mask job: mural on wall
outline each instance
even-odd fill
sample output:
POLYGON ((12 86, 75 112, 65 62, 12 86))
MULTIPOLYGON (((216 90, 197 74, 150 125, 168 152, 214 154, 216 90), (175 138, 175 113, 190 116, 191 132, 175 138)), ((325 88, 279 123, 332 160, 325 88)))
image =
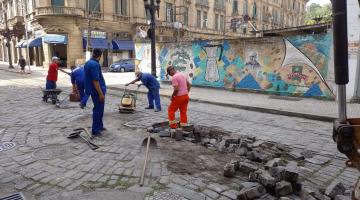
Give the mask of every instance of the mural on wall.
MULTIPOLYGON (((240 89, 263 91, 275 94, 311 97, 335 98, 336 97, 326 81, 329 73, 329 57, 331 48, 332 38, 332 34, 320 34, 318 35, 309 35, 293 36, 284 38, 280 37, 276 37, 241 40, 211 41, 200 41, 174 44, 168 43, 158 45, 158 59, 161 69, 160 76, 161 80, 167 80, 165 70, 170 65, 174 65, 178 71, 188 74, 189 78, 193 85, 224 88, 233 90, 240 89)), ((136 53, 138 59, 143 56, 142 47, 146 45, 138 45, 140 51, 136 53)))

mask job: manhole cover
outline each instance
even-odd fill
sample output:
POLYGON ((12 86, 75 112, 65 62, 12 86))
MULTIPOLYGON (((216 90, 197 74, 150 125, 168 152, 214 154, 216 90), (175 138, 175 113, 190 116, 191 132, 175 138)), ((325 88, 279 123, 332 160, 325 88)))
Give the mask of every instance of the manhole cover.
POLYGON ((3 142, 5 143, 0 143, 0 152, 3 151, 5 151, 13 148, 17 145, 13 142, 3 142))
POLYGON ((274 95, 267 97, 270 99, 277 99, 291 101, 300 101, 303 99, 299 97, 284 96, 281 96, 274 95))
POLYGON ((35 150, 32 155, 33 155, 34 158, 41 160, 45 160, 57 158, 63 158, 68 157, 72 155, 71 150, 61 146, 52 146, 50 147, 46 147, 39 149, 35 150))

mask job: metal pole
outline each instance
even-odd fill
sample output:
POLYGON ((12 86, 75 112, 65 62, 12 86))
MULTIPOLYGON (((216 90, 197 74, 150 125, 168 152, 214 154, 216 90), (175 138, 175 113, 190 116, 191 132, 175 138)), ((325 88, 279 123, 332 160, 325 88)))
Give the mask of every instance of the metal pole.
POLYGON ((30 73, 31 71, 30 64, 29 49, 29 45, 28 30, 28 26, 26 13, 24 13, 25 8, 24 10, 25 5, 22 3, 24 3, 23 0, 20 0, 20 1, 22 12, 23 18, 24 16, 25 29, 26 45, 27 43, 26 48, 26 55, 27 63, 29 70, 30 73))
POLYGON ((89 53, 90 51, 90 39, 91 35, 90 24, 90 0, 87 0, 87 18, 88 16, 87 21, 87 38, 86 42, 87 40, 86 49, 86 55, 91 53, 89 53))
POLYGON ((5 21, 6 37, 7 41, 6 44, 8 51, 9 67, 7 68, 14 69, 13 65, 12 64, 12 58, 11 54, 10 41, 11 40, 10 31, 8 27, 7 16, 6 11, 5 14, 5 21))
POLYGON ((156 71, 156 43, 155 26, 155 13, 156 11, 155 4, 154 0, 151 0, 150 9, 151 21, 150 25, 151 33, 151 71, 152 75, 156 77, 157 76, 156 71))
POLYGON ((333 30, 334 42, 334 58, 335 78, 335 82, 338 86, 339 104, 339 118, 340 122, 347 122, 346 103, 346 85, 349 81, 348 70, 348 53, 347 20, 347 8, 346 1, 342 0, 332 0, 333 17, 333 24, 334 32, 333 30))

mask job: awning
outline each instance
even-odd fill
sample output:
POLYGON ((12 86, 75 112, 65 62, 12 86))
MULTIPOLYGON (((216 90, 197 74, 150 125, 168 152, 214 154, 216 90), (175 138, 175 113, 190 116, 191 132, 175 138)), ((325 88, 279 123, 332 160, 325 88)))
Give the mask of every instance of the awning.
POLYGON ((46 34, 44 37, 44 41, 45 43, 56 44, 67 44, 68 40, 66 35, 52 34, 46 34))
POLYGON ((112 44, 113 50, 117 50, 130 51, 134 51, 135 47, 134 48, 134 43, 133 41, 121 40, 112 40, 112 44))
POLYGON ((17 43, 15 47, 18 48, 27 48, 27 44, 29 44, 29 47, 35 47, 42 46, 42 37, 38 37, 38 38, 29 39, 28 41, 24 40, 22 40, 18 43, 17 43))
MULTIPOLYGON (((109 45, 107 40, 103 38, 91 38, 90 41, 91 46, 90 47, 94 49, 94 48, 103 49, 109 49, 109 45)), ((83 38, 83 46, 84 50, 86 48, 86 44, 87 44, 86 38, 83 38)))

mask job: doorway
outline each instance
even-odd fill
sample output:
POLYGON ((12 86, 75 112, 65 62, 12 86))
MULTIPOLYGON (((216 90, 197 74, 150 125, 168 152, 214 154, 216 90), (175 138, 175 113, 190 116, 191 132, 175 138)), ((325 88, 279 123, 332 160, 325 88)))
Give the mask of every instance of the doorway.
POLYGON ((60 58, 61 66, 62 67, 67 68, 67 45, 65 44, 50 44, 51 57, 56 56, 60 58))

